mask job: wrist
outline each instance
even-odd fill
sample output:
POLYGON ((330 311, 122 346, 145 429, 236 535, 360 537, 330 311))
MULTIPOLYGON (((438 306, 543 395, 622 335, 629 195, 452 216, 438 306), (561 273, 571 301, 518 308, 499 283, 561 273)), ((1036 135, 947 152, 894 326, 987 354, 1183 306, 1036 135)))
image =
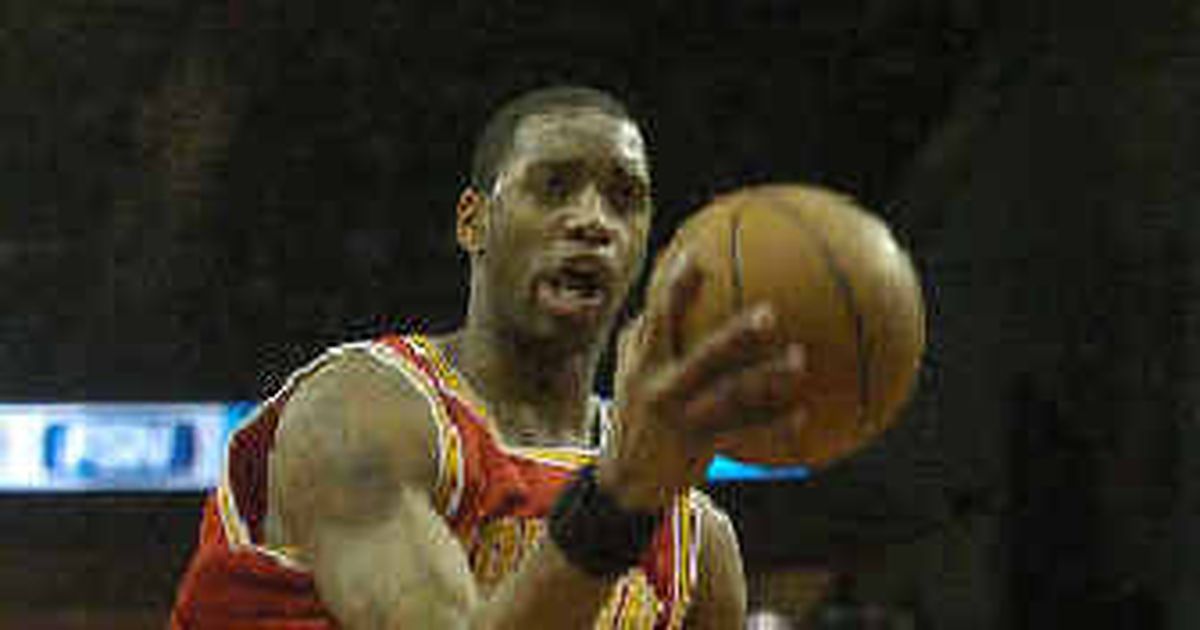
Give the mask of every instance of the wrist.
POLYGON ((549 535, 571 564, 593 576, 607 578, 615 577, 636 565, 645 550, 651 543, 660 523, 662 511, 657 509, 646 511, 624 507, 599 482, 595 466, 585 466, 561 493, 552 510, 549 521, 549 535))

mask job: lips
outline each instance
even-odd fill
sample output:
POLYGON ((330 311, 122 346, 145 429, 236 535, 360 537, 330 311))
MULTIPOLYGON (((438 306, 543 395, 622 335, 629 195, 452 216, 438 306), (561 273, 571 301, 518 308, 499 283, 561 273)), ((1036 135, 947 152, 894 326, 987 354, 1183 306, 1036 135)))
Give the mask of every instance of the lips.
POLYGON ((538 303, 547 311, 556 316, 574 319, 592 319, 602 314, 611 297, 614 274, 611 267, 602 259, 595 257, 576 257, 566 259, 538 277, 535 283, 535 293, 538 303))

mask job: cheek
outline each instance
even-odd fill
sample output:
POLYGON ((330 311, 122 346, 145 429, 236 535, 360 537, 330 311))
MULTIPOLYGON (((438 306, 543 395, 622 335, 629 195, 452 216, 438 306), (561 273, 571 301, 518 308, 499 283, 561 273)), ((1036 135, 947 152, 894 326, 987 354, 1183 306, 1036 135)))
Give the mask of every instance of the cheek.
POLYGON ((628 249, 627 258, 629 266, 633 269, 635 274, 640 269, 647 252, 649 233, 649 220, 640 220, 632 224, 628 234, 629 238, 626 244, 628 249))
POLYGON ((528 276, 532 263, 529 253, 536 250, 536 230, 530 225, 501 219, 489 235, 489 253, 492 257, 491 264, 493 278, 512 290, 528 276))

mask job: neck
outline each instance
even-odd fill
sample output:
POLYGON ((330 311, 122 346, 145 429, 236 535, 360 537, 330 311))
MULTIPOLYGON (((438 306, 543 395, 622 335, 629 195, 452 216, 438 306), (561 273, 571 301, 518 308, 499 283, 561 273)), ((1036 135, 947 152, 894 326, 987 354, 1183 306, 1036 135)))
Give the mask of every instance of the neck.
POLYGON ((441 348, 488 408, 492 419, 505 441, 514 446, 565 445, 583 446, 589 443, 591 390, 600 348, 599 342, 584 346, 529 338, 468 318, 467 326, 439 341, 441 348))

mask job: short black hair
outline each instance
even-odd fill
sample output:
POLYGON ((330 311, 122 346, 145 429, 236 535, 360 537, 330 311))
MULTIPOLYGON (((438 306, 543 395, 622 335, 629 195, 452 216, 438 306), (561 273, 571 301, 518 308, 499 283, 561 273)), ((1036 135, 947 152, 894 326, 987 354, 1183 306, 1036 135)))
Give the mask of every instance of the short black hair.
POLYGON ((510 151, 515 133, 520 123, 524 118, 557 110, 582 109, 595 110, 621 120, 627 120, 636 123, 626 106, 614 96, 606 92, 592 87, 571 85, 559 85, 526 92, 506 102, 492 116, 478 137, 473 152, 470 185, 476 190, 485 194, 490 194, 503 163, 510 151))

